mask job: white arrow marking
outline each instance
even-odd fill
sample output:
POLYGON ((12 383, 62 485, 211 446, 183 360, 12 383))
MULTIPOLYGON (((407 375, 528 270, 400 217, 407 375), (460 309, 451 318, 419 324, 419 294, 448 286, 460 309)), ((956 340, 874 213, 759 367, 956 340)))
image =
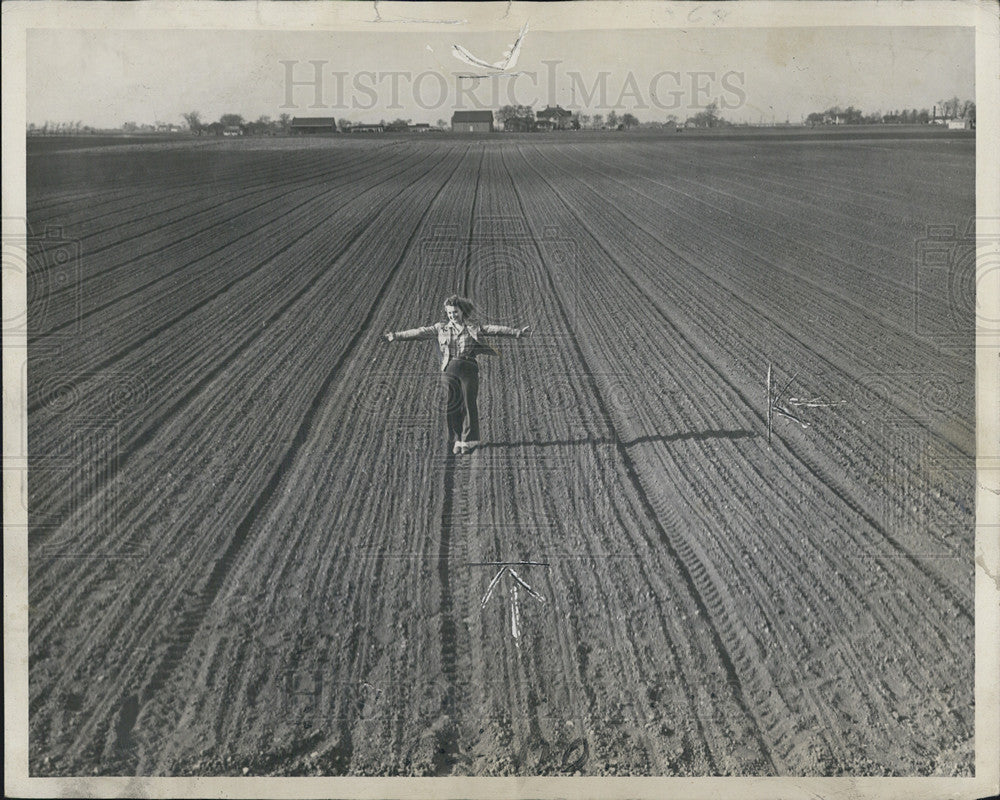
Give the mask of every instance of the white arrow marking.
POLYGON ((518 585, 524 588, 530 597, 541 603, 545 603, 545 598, 537 592, 528 584, 510 566, 504 566, 496 574, 491 581, 481 601, 481 608, 485 608, 496 588, 505 574, 510 574, 515 581, 511 583, 509 592, 511 615, 511 633, 518 647, 521 645, 519 641, 521 632, 520 615, 520 605, 518 585))

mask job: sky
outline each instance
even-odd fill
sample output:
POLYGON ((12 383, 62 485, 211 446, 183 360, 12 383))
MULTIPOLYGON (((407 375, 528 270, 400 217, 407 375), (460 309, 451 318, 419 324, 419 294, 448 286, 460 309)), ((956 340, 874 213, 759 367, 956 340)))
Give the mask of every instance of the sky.
POLYGON ((642 121, 687 118, 714 100, 725 118, 735 121, 800 121, 810 112, 851 104, 867 112, 930 107, 943 98, 974 99, 974 32, 972 28, 881 27, 652 29, 648 30, 545 31, 528 29, 515 69, 519 75, 475 82, 454 77, 472 69, 452 56, 451 46, 458 43, 486 61, 496 62, 516 36, 521 20, 510 20, 508 30, 472 33, 453 28, 439 32, 367 32, 172 30, 28 30, 27 119, 32 123, 81 121, 86 126, 118 128, 124 123, 183 122, 181 114, 197 110, 205 123, 234 112, 249 120, 263 116, 333 116, 358 122, 400 119, 433 123, 459 109, 496 108, 513 102, 532 106, 537 110, 554 103, 585 113, 631 112, 642 121))

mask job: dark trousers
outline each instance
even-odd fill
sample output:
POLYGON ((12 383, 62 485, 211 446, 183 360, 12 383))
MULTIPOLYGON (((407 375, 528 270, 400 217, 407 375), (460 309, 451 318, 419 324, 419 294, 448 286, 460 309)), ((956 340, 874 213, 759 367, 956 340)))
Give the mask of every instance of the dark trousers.
POLYGON ((449 433, 452 439, 459 441, 478 441, 480 437, 478 407, 477 403, 479 371, 476 361, 456 358, 449 361, 442 378, 446 399, 447 420, 449 433))

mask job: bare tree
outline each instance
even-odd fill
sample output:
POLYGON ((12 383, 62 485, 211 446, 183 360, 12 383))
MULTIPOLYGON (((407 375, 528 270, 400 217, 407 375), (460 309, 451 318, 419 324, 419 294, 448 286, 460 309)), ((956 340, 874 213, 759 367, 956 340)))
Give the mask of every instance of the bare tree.
POLYGON ((717 112, 717 104, 714 102, 708 105, 704 110, 687 119, 687 124, 696 127, 705 127, 707 128, 716 127, 720 121, 717 112))
POLYGON ((941 109, 941 116, 945 118, 954 118, 960 115, 961 107, 961 102, 957 96, 953 96, 951 99, 939 100, 938 103, 941 109))
POLYGON ((201 135, 203 126, 200 117, 200 112, 196 111, 192 111, 182 114, 182 116, 192 133, 199 135, 201 135))
POLYGON ((499 123, 503 123, 510 119, 519 118, 534 120, 534 112, 532 106, 518 105, 506 105, 501 107, 497 113, 497 119, 499 123))

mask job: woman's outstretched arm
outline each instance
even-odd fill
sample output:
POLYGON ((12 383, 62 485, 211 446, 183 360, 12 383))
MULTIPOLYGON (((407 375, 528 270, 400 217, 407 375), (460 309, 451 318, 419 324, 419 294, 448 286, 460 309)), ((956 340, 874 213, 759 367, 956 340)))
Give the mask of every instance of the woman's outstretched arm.
POLYGON ((511 336, 517 338, 530 335, 530 326, 526 326, 519 328, 515 328, 499 325, 482 325, 481 329, 484 335, 501 336, 511 336))
POLYGON ((432 338, 436 338, 437 334, 437 328, 432 325, 396 332, 386 332, 385 335, 388 341, 403 340, 415 340, 432 338))

